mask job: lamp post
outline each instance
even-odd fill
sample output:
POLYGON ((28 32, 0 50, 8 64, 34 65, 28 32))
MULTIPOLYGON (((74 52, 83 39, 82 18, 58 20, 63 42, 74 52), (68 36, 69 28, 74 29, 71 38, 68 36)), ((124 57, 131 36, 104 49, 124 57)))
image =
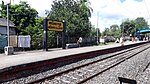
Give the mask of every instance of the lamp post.
POLYGON ((98 28, 96 29, 97 33, 97 44, 99 44, 99 29, 98 28))
POLYGON ((136 23, 135 25, 135 38, 136 36, 136 23))
POLYGON ((97 26, 96 30, 97 34, 97 44, 99 44, 99 32, 98 25, 99 21, 98 23, 99 19, 98 16, 99 18, 99 12, 97 12, 97 26))
POLYGON ((10 38, 9 27, 9 6, 10 2, 6 2, 7 10, 7 35, 8 43, 7 41, 8 44, 4 49, 6 55, 10 55, 14 54, 14 50, 12 46, 10 46, 10 40, 9 36, 10 38))
POLYGON ((124 36, 124 23, 123 21, 122 33, 122 39, 124 36))
POLYGON ((8 8, 9 2, 7 5, 7 36, 8 42, 8 46, 11 46, 9 45, 10 43, 9 35, 10 37, 9 30, 9 6, 8 8))
POLYGON ((123 47, 124 43, 124 21, 121 22, 123 22, 122 33, 122 37, 120 38, 120 42, 123 47))

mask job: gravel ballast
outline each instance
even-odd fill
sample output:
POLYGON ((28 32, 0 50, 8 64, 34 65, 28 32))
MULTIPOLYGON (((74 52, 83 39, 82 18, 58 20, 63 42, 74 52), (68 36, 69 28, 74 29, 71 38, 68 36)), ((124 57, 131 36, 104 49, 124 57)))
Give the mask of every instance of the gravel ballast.
POLYGON ((118 77, 120 77, 136 80, 137 84, 150 84, 150 66, 146 67, 150 62, 150 49, 147 49, 147 50, 127 60, 119 65, 100 75, 94 78, 89 81, 86 82, 86 84, 120 84, 118 77))

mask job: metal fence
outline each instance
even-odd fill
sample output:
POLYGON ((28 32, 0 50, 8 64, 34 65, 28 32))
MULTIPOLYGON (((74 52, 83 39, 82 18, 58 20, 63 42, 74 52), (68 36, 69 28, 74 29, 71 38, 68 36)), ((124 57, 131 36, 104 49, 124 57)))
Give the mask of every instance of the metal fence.
MULTIPOLYGON (((23 48, 24 50, 29 50, 42 49, 43 47, 43 36, 31 36, 31 43, 30 41, 31 47, 29 48, 23 48)), ((50 38, 49 36, 48 41, 48 48, 53 48, 60 47, 58 48, 62 47, 62 38, 60 37, 52 37, 50 38)), ((96 42, 96 37, 84 37, 82 41, 81 47, 82 46, 88 46, 95 45, 97 41, 96 42)), ((18 50, 22 50, 22 48, 19 48, 18 47, 18 36, 14 35, 16 36, 10 36, 10 46, 13 46, 18 52, 18 50)), ((7 46, 7 36, 0 36, 0 52, 3 52, 4 47, 7 46)), ((79 38, 73 37, 66 37, 66 44, 69 43, 77 43, 77 42, 79 38)))
MULTIPOLYGON (((62 47, 62 37, 48 37, 48 46, 47 44, 48 48, 53 48, 60 47, 58 48, 62 47)), ((42 49, 43 47, 43 37, 35 36, 37 37, 30 37, 32 38, 31 43, 31 48, 34 49, 42 49)), ((81 46, 87 46, 96 45, 97 44, 97 40, 96 37, 84 37, 82 42, 81 46)), ((69 37, 71 38, 66 37, 66 44, 71 43, 77 43, 77 42, 79 38, 73 37, 69 37)))

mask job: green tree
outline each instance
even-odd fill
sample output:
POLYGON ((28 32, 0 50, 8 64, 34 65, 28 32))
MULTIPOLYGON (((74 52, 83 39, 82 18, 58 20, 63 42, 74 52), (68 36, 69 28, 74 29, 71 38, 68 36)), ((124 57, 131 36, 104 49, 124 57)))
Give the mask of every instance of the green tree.
POLYGON ((35 25, 31 24, 27 27, 25 27, 27 28, 23 30, 28 34, 34 36, 32 35, 41 36, 43 35, 44 28, 43 30, 43 22, 44 18, 42 17, 38 17, 36 18, 35 19, 35 24, 33 24, 35 25))
POLYGON ((97 31, 95 27, 96 26, 92 26, 90 36, 92 36, 96 37, 97 33, 97 31))
POLYGON ((44 32, 43 26, 43 22, 44 18, 40 17, 36 18, 35 19, 35 24, 34 25, 30 25, 27 27, 26 28, 25 30, 24 28, 24 32, 29 35, 31 35, 32 41, 31 43, 34 49, 38 49, 42 48, 43 42, 43 30, 44 32))
POLYGON ((112 25, 110 27, 110 32, 111 36, 116 37, 120 37, 121 35, 121 31, 120 27, 116 24, 112 25))
POLYGON ((136 35, 136 31, 146 28, 148 28, 148 23, 143 17, 139 17, 134 20, 131 20, 127 19, 123 22, 122 23, 120 26, 121 28, 121 32, 125 34, 124 35, 130 36, 128 35, 132 34, 132 36, 135 36, 136 35))
POLYGON ((132 21, 128 19, 123 22, 122 23, 120 26, 121 28, 121 32, 124 36, 128 36, 133 33, 135 33, 135 31, 133 31, 135 28, 135 23, 132 21))
POLYGON ((89 35, 90 35, 91 29, 91 24, 89 20, 90 15, 91 17, 91 12, 88 4, 86 3, 90 3, 86 0, 78 0, 80 1, 76 0, 55 0, 57 1, 53 1, 52 7, 50 11, 49 10, 48 19, 49 19, 61 21, 65 20, 67 24, 67 33, 69 37, 78 37, 80 36, 85 37, 89 35))
MULTIPOLYGON (((38 16, 38 12, 34 9, 30 7, 30 5, 26 2, 22 1, 18 4, 12 5, 9 4, 9 18, 17 27, 20 32, 18 33, 22 34, 26 34, 25 30, 27 26, 28 27, 30 25, 34 25, 36 20, 35 18, 38 16)), ((0 9, 1 15, 1 17, 5 17, 5 19, 7 14, 6 9, 6 4, 5 6, 3 1, 2 0, 1 11, 0 9)))
POLYGON ((110 29, 109 28, 105 28, 103 34, 103 36, 109 36, 110 34, 110 29))
POLYGON ((148 23, 143 17, 139 17, 134 20, 134 21, 136 29, 136 30, 145 29, 143 28, 148 28, 149 26, 148 27, 148 23))

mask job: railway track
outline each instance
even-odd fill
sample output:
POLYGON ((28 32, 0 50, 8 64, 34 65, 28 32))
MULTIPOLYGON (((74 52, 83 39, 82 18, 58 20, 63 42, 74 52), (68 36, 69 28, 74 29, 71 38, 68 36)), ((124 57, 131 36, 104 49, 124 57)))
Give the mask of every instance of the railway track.
POLYGON ((140 53, 149 48, 150 48, 150 46, 146 44, 144 45, 142 45, 134 48, 128 49, 122 52, 117 53, 113 55, 106 57, 103 58, 86 64, 72 68, 58 73, 52 75, 44 78, 42 78, 38 80, 27 83, 29 84, 33 84, 38 83, 42 84, 49 83, 60 84, 64 84, 68 83, 68 84, 72 83, 72 84, 76 83, 80 84, 85 82, 100 74, 101 74, 106 71, 114 67, 136 55, 140 53))

